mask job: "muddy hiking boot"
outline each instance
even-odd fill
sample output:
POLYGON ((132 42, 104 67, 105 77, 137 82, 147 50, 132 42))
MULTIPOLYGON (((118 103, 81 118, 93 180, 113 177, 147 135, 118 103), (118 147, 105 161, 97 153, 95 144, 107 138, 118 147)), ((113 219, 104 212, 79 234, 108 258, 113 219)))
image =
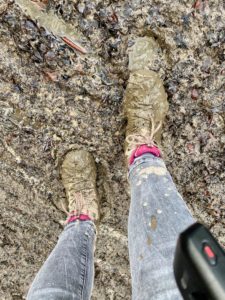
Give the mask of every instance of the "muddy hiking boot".
POLYGON ((84 150, 75 150, 67 153, 62 164, 61 170, 61 174, 62 180, 66 193, 68 204, 69 216, 88 215, 91 220, 98 222, 99 218, 99 200, 96 188, 96 169, 95 162, 91 154, 84 150))
POLYGON ((156 56, 158 52, 151 49, 145 49, 145 55, 141 55, 140 50, 140 45, 138 44, 145 42, 144 47, 157 47, 157 45, 152 38, 138 38, 130 53, 129 69, 131 71, 124 97, 124 113, 127 120, 125 150, 126 159, 128 160, 133 151, 142 145, 146 145, 150 147, 156 146, 160 147, 161 141, 161 136, 162 124, 165 118, 168 108, 167 95, 164 89, 162 81, 157 73, 148 69, 151 65, 151 57, 156 56), (138 69, 139 65, 142 69, 138 69), (137 62, 140 58, 140 63, 137 62))

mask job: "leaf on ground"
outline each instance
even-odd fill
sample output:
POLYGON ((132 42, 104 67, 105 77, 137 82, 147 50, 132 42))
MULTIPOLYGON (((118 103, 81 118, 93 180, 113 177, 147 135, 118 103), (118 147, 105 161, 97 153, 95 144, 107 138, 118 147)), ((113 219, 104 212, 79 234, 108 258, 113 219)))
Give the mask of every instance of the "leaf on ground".
POLYGON ((44 70, 43 72, 46 78, 47 79, 51 81, 56 82, 58 81, 58 73, 56 72, 52 72, 48 70, 44 70))
POLYGON ((41 1, 36 0, 32 0, 32 1, 34 4, 35 5, 40 9, 43 10, 45 10, 48 3, 48 0, 39 0, 41 1))

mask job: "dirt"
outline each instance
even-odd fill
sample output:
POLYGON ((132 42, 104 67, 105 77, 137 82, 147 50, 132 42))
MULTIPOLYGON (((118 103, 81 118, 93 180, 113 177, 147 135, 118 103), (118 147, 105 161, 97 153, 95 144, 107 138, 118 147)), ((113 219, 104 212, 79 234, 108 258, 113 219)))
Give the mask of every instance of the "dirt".
POLYGON ((101 224, 97 243, 95 285, 92 299, 131 299, 131 291, 127 244, 127 222, 130 198, 123 149, 126 121, 123 114, 123 96, 129 76, 128 63, 128 54, 137 37, 152 36, 161 49, 157 63, 149 67, 160 75, 168 95, 169 108, 162 136, 165 160, 177 186, 195 217, 210 228, 221 244, 225 246, 224 227, 225 206, 224 199, 225 190, 224 153, 225 140, 224 121, 225 105, 224 101, 225 51, 225 6, 223 1, 168 1, 164 0, 102 1, 52 0, 33 3, 38 9, 63 21, 74 28, 80 44, 88 53, 83 54, 63 41, 62 37, 53 34, 16 2, 0 0, 0 155, 1 159, 0 186, 0 225, 1 299, 23 299, 33 277, 53 248, 62 229, 62 221, 66 216, 57 208, 65 196, 59 173, 59 168, 64 154, 70 149, 86 149, 92 153, 96 161, 98 176, 98 188, 101 199, 101 224))

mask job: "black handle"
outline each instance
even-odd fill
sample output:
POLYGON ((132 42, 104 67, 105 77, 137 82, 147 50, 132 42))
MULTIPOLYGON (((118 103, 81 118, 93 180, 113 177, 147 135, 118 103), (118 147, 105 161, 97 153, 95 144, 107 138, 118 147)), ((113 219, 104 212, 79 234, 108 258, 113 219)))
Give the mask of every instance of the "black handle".
POLYGON ((176 281, 183 298, 189 300, 225 300, 225 252, 206 227, 198 223, 195 223, 182 233, 181 233, 177 243, 174 262, 174 272, 176 281))

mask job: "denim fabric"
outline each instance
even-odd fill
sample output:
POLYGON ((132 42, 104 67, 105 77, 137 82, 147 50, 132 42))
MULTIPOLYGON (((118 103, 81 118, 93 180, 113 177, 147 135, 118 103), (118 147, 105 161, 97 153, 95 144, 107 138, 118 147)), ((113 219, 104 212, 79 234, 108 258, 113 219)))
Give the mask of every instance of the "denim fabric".
POLYGON ((60 236, 56 246, 36 276, 28 293, 27 300, 83 300, 90 299, 93 285, 94 271, 94 255, 95 233, 95 225, 90 221, 76 221, 67 225, 60 236))
MULTIPOLYGON (((173 260, 176 241, 180 232, 194 222, 182 198, 178 192, 168 172, 162 159, 156 157, 150 154, 146 154, 134 160, 134 164, 130 167, 129 176, 131 188, 131 203, 129 217, 128 231, 129 251, 132 280, 132 299, 135 300, 173 300, 182 299, 176 286, 173 273, 173 260)), ((29 300, 90 300, 93 283, 94 273, 94 256, 95 234, 94 224, 90 221, 76 221, 66 226, 55 248, 37 275, 29 291, 27 298, 29 300)))
POLYGON ((145 154, 135 160, 134 164, 130 168, 129 177, 131 189, 131 203, 129 215, 128 236, 130 261, 132 280, 132 299, 137 300, 147 300, 151 299, 156 300, 173 300, 182 299, 176 285, 173 273, 173 260, 176 243, 179 233, 195 222, 190 214, 181 196, 178 192, 169 173, 168 172, 162 159, 149 154, 145 154))

